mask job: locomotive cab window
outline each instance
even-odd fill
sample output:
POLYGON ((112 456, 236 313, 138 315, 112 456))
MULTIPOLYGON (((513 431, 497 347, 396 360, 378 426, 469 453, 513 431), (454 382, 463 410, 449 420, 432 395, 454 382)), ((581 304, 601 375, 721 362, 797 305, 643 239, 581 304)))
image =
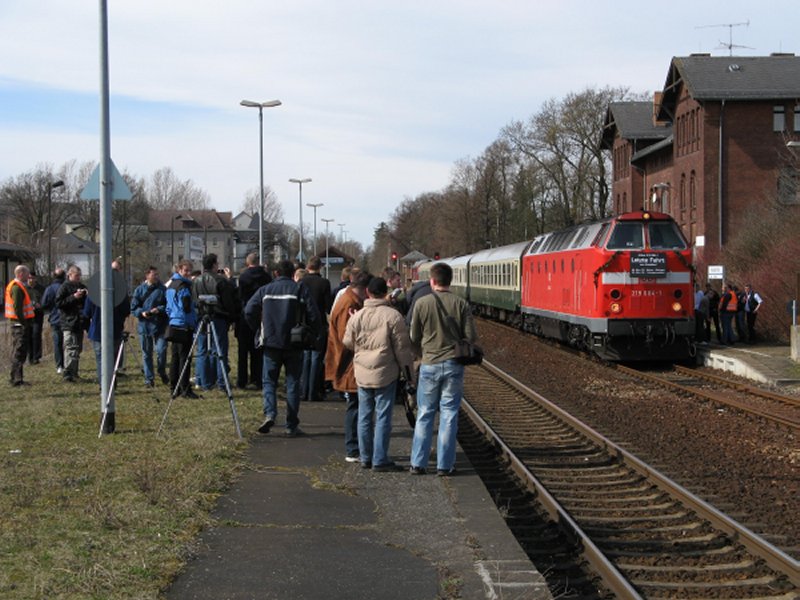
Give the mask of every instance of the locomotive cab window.
POLYGON ((608 250, 620 250, 641 249, 644 247, 642 223, 636 222, 618 222, 614 228, 610 236, 606 246, 608 250))
POLYGON ((655 250, 676 249, 682 250, 687 248, 686 243, 676 224, 670 221, 665 222, 650 222, 648 225, 648 235, 650 248, 655 250))

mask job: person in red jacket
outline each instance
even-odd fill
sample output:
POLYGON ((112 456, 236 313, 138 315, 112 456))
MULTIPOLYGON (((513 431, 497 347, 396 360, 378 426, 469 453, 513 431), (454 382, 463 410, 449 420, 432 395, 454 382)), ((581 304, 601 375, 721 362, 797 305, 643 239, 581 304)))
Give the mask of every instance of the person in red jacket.
POLYGON ((5 305, 5 317, 11 325, 12 335, 12 359, 10 379, 11 386, 20 386, 25 384, 23 377, 23 368, 28 352, 28 347, 29 331, 35 316, 35 309, 27 288, 30 272, 29 268, 24 265, 18 265, 14 270, 15 278, 6 286, 4 299, 5 305))

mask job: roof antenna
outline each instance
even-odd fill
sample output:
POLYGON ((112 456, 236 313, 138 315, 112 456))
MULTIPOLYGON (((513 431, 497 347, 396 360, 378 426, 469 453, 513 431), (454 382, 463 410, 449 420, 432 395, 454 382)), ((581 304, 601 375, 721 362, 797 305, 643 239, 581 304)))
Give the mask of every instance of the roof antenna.
POLYGON ((729 29, 729 39, 728 43, 720 41, 720 45, 716 49, 728 48, 729 52, 729 56, 732 56, 732 52, 733 48, 755 49, 747 46, 733 44, 732 39, 732 28, 742 26, 749 27, 749 19, 745 22, 720 24, 700 26, 695 27, 695 29, 707 28, 726 27, 729 29))

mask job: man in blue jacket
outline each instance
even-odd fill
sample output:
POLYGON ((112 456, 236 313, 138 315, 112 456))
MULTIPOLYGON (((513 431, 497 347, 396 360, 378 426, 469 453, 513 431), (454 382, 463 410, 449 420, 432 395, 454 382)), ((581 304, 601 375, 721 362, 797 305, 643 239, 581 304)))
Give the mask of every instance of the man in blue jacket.
POLYGON ((172 352, 169 377, 172 395, 182 394, 186 398, 200 398, 191 390, 189 360, 193 334, 198 322, 196 306, 192 298, 192 283, 189 278, 193 268, 191 260, 183 259, 177 265, 177 272, 173 274, 166 296, 166 310, 168 318, 168 325, 175 330, 176 334, 171 340, 172 352))
POLYGON ((259 341, 264 350, 263 361, 263 410, 265 418, 258 431, 267 434, 275 422, 277 415, 277 386, 281 367, 285 367, 287 406, 285 434, 290 437, 303 434, 299 427, 300 382, 304 348, 291 345, 291 330, 303 317, 308 326, 318 335, 321 321, 320 314, 307 288, 293 280, 294 266, 290 261, 285 260, 280 262, 275 270, 275 280, 256 291, 246 305, 245 317, 253 330, 260 330, 259 341))
POLYGON ((131 302, 131 311, 138 321, 137 329, 142 350, 145 385, 150 388, 154 387, 153 352, 156 351, 156 367, 162 383, 169 384, 169 379, 166 373, 166 341, 163 337, 167 322, 166 305, 166 288, 160 281, 157 267, 149 266, 145 274, 145 281, 135 289, 131 302))

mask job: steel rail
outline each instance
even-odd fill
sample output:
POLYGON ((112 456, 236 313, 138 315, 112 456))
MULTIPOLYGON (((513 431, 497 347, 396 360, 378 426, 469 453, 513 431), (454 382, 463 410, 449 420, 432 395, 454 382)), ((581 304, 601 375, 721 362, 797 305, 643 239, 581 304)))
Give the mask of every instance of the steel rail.
POLYGON ((647 373, 622 365, 615 365, 614 368, 619 371, 640 379, 648 380, 661 385, 679 390, 685 393, 691 394, 719 404, 727 405, 764 418, 785 426, 795 429, 800 429, 800 421, 795 419, 787 418, 756 408, 744 403, 721 396, 696 388, 681 384, 660 376, 647 373))
MULTIPOLYGON (((619 457, 624 463, 661 488, 676 497, 686 506, 741 544, 775 570, 785 575, 795 585, 800 586, 800 563, 741 524, 732 519, 625 450, 592 428, 495 366, 488 361, 484 360, 482 367, 521 392, 533 398, 541 405, 602 447, 619 457)), ((521 466, 525 473, 530 473, 525 466, 521 466)), ((503 448, 508 448, 501 442, 503 448)), ((568 522, 574 523, 571 518, 568 522)), ((503 451, 512 452, 508 449, 503 451)))
POLYGON ((643 598, 596 545, 538 479, 503 441, 487 422, 481 417, 465 398, 462 402, 462 408, 478 430, 494 445, 509 462, 511 468, 533 493, 550 516, 581 549, 580 553, 592 567, 615 597, 625 600, 639 600, 643 598))
POLYGON ((679 365, 674 366, 676 371, 683 374, 708 380, 741 391, 767 399, 787 404, 791 406, 800 406, 800 398, 796 398, 780 394, 745 383, 730 380, 720 376, 679 365))

